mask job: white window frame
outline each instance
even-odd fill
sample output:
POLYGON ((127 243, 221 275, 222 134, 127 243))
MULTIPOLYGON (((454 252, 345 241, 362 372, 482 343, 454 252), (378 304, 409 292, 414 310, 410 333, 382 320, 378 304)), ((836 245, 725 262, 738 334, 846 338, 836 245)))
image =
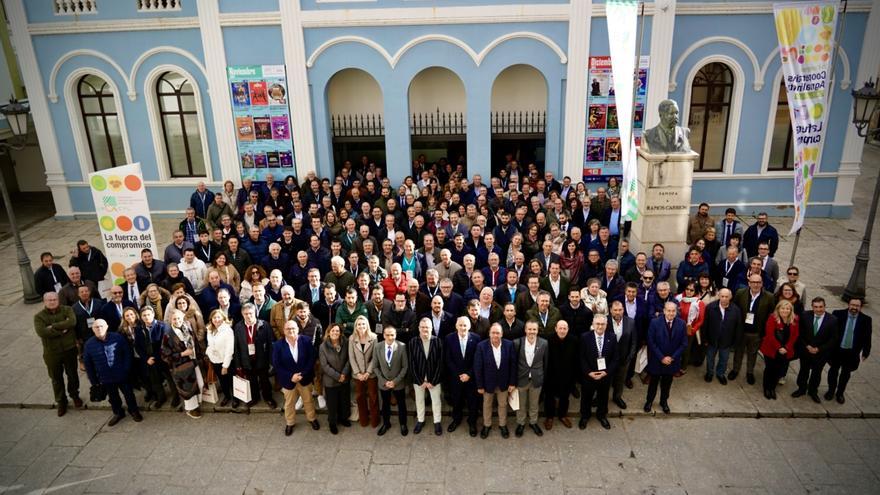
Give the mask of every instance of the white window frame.
POLYGON ((187 71, 180 66, 169 64, 164 64, 154 67, 146 76, 144 82, 144 92, 159 180, 173 183, 177 185, 195 185, 203 181, 207 183, 213 182, 213 173, 207 132, 200 88, 197 80, 187 71), (175 72, 186 78, 192 84, 198 116, 198 125, 205 164, 206 177, 172 177, 168 160, 162 124, 159 116, 158 98, 156 94, 156 83, 159 77, 166 72, 175 72))

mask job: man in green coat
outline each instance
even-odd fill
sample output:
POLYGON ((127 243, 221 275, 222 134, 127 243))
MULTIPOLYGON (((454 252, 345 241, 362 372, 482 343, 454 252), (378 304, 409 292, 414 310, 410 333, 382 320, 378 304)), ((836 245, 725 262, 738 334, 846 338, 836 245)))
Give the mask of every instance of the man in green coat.
POLYGON ((67 374, 67 392, 77 409, 83 407, 83 402, 79 396, 79 383, 75 325, 76 319, 74 312, 70 306, 60 305, 57 292, 46 292, 43 297, 44 308, 34 316, 34 329, 42 341, 44 361, 53 386, 53 390, 57 407, 57 414, 60 418, 66 413, 68 404, 65 394, 64 374, 67 374))
POLYGON ((536 303, 526 314, 526 322, 531 321, 537 322, 539 330, 539 336, 546 338, 555 332, 556 323, 561 319, 561 314, 559 310, 551 304, 551 295, 549 291, 541 290, 538 295, 536 303))

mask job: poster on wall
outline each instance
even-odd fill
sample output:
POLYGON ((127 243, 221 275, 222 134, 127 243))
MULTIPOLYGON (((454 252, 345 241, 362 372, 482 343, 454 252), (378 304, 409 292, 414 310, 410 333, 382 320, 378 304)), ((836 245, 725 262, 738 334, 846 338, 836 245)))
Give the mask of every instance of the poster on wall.
POLYGON ((133 264, 141 261, 141 249, 149 248, 158 257, 157 245, 152 226, 151 217, 140 164, 134 163, 89 174, 89 181, 103 243, 104 251, 109 263, 109 270, 112 283, 116 285, 124 281, 123 274, 124 270, 133 264))
POLYGON ((285 176, 295 174, 290 112, 288 102, 288 90, 284 65, 256 65, 252 66, 231 66, 226 69, 230 86, 237 147, 242 179, 250 179, 256 181, 264 181, 267 174, 272 174, 276 180, 282 180, 285 176))
MULTIPOLYGON (((583 181, 588 182, 606 181, 613 176, 621 178, 623 173, 622 154, 611 60, 611 56, 595 56, 589 58, 588 79, 588 93, 586 115, 587 121, 585 137, 586 141, 583 174, 583 181)), ((638 147, 643 129, 644 111, 647 95, 647 78, 649 62, 649 56, 641 56, 639 63, 637 88, 633 112, 633 136, 638 147)))

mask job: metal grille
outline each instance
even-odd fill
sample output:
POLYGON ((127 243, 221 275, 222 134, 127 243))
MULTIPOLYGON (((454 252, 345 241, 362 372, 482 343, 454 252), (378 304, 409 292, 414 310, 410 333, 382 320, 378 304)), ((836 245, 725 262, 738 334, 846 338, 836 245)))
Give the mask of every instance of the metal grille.
POLYGON ((345 114, 331 116, 331 128, 334 137, 384 137, 384 124, 382 114, 345 114))
POLYGON ((438 108, 435 112, 427 113, 413 113, 410 125, 410 131, 411 135, 420 136, 437 136, 460 135, 466 134, 466 125, 465 118, 463 113, 449 112, 441 112, 438 108))

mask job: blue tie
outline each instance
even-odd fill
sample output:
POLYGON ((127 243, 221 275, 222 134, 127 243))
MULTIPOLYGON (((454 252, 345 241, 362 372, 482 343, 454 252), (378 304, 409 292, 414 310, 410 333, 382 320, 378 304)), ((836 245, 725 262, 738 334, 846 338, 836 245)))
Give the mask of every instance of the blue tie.
POLYGON ((841 344, 841 349, 852 349, 853 343, 854 331, 854 327, 856 318, 850 315, 847 320, 845 331, 841 344))
POLYGON ((515 294, 516 290, 515 288, 511 288, 510 291, 510 301, 513 302, 514 302, 515 298, 515 294))
POLYGON ((311 289, 312 297, 312 301, 313 303, 317 301, 318 299, 318 293, 317 288, 312 287, 314 288, 311 289))
POLYGON ((389 346, 387 348, 387 354, 386 359, 389 365, 390 365, 392 356, 392 348, 393 347, 389 346))

